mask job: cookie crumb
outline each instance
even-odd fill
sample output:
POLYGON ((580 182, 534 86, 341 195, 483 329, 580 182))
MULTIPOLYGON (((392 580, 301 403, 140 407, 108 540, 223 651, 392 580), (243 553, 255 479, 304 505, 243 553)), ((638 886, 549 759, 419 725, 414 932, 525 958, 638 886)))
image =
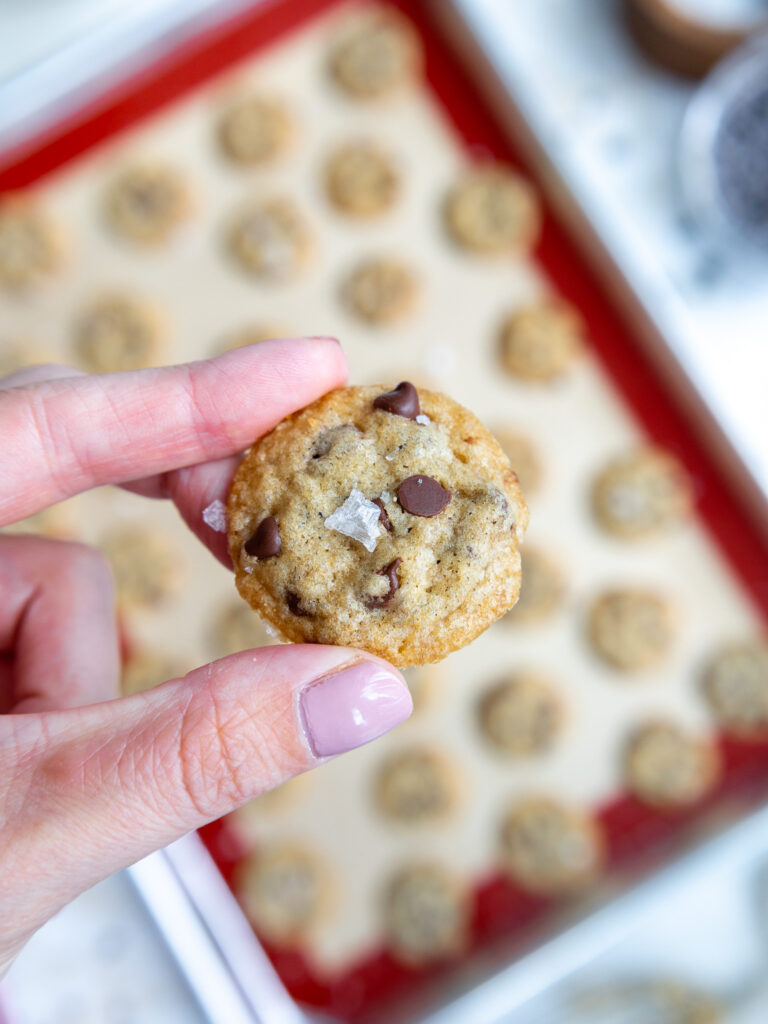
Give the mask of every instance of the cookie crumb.
POLYGON ((212 502, 203 510, 202 515, 203 520, 206 525, 215 532, 220 533, 227 533, 227 523, 226 506, 222 501, 217 499, 212 502))
POLYGON ((353 489, 344 503, 325 520, 325 526, 353 539, 360 541, 369 552, 374 552, 380 536, 379 520, 381 509, 371 501, 367 500, 359 490, 353 489))

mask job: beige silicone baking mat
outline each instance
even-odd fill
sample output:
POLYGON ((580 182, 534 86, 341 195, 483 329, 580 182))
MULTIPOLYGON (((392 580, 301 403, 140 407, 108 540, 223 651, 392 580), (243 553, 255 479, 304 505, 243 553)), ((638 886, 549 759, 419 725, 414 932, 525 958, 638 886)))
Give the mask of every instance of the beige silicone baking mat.
MULTIPOLYGON (((463 148, 427 89, 410 89, 376 106, 351 102, 329 81, 325 68, 328 46, 351 11, 336 10, 46 181, 40 198, 66 231, 69 258, 55 282, 26 296, 1 298, 4 343, 22 339, 46 358, 72 362, 72 326, 81 308, 103 291, 124 290, 155 302, 167 319, 163 362, 209 356, 225 337, 247 326, 273 325, 283 335, 333 333, 343 341, 354 382, 393 384, 403 376, 428 380, 479 414, 491 426, 513 426, 533 439, 544 467, 540 486, 530 497, 530 541, 560 562, 568 585, 557 612, 540 624, 501 623, 433 670, 436 682, 409 723, 379 742, 321 767, 284 798, 252 806, 235 826, 248 841, 291 840, 315 852, 328 866, 334 897, 304 945, 319 970, 334 972, 382 944, 379 889, 399 865, 424 856, 447 865, 470 883, 493 872, 498 816, 511 795, 545 792, 593 809, 622 788, 620 753, 630 728, 649 717, 667 717, 700 734, 712 729, 697 688, 701 663, 722 641, 754 633, 758 619, 703 530, 694 520, 660 538, 638 544, 621 543, 602 532, 589 513, 589 483, 607 460, 637 445, 643 438, 598 362, 588 353, 554 384, 533 386, 504 375, 497 358, 497 331, 502 316, 546 293, 547 282, 534 262, 473 258, 446 240, 440 202, 468 162, 463 148), (585 608, 601 588, 644 583, 670 597, 679 611, 679 631, 662 667, 626 678, 602 664, 591 652, 584 626, 585 608), (508 760, 487 747, 475 726, 474 705, 483 688, 517 667, 537 669, 554 679, 565 710, 565 725, 551 753, 533 758, 508 760), (134 160, 167 162, 183 171, 194 193, 194 213, 166 245, 151 249, 121 243, 106 227, 100 210, 105 184, 134 160), (223 240, 229 217, 250 197, 275 193, 293 199, 314 229, 312 260, 295 281, 275 284, 250 280, 228 259, 223 240), (461 796, 454 812, 437 826, 394 827, 379 816, 371 800, 372 776, 383 757, 413 743, 447 752, 461 780, 461 796), (355 138, 373 139, 396 157, 403 191, 391 213, 360 222, 335 212, 323 194, 321 168, 334 145, 355 138), (295 140, 286 155, 262 170, 230 166, 214 143, 213 120, 228 100, 255 90, 284 99, 296 123, 295 140), (406 261, 418 275, 420 290, 414 312, 396 327, 370 327, 351 316, 339 302, 339 283, 358 260, 380 254, 406 261)), ((74 500, 42 520, 42 527, 97 543, 117 528, 138 523, 161 539, 168 557, 168 594, 151 607, 126 607, 122 613, 133 650, 162 653, 185 668, 218 654, 215 623, 224 608, 238 601, 231 576, 193 540, 169 507, 113 490, 103 490, 74 500)))

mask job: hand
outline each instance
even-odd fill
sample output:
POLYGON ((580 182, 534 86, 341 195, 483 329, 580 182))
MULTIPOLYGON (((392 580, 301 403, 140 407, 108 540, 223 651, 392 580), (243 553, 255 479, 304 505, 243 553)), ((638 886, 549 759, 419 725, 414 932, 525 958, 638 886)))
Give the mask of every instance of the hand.
MULTIPOLYGON (((318 646, 278 646, 233 655, 147 692, 117 700, 119 661, 111 574, 101 555, 86 546, 21 535, 0 535, 0 976, 33 932, 73 897, 106 876, 324 760, 375 738, 409 715, 412 705, 401 675, 382 661, 352 649, 318 646)), ((204 524, 201 511, 216 499, 225 500, 240 451, 289 413, 344 382, 347 368, 339 345, 329 338, 265 342, 196 364, 91 378, 62 367, 38 367, 0 381, 0 526, 22 519, 57 501, 97 485, 116 482, 146 496, 172 499, 194 533, 229 567, 225 537, 204 524)))

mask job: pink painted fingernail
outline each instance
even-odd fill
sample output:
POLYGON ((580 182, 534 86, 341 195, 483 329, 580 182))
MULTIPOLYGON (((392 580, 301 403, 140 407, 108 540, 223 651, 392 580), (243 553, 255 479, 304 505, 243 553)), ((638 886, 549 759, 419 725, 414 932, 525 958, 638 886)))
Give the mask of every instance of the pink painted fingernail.
POLYGON ((363 661, 352 666, 320 679, 309 685, 300 696, 301 715, 311 749, 317 757, 333 756, 358 747, 379 737, 409 717, 413 708, 410 692, 399 675, 375 662, 363 661))

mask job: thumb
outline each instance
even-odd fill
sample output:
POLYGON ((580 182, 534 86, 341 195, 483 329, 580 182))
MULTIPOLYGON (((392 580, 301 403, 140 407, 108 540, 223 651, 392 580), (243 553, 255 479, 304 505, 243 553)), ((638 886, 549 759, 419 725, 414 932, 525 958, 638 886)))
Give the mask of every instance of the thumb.
POLYGON ((1 718, 0 776, 10 781, 0 803, 0 821, 5 810, 0 868, 6 855, 14 862, 0 872, 0 917, 18 923, 17 947, 53 913, 95 882, 324 760, 373 740, 408 717, 413 704, 401 674, 384 662, 348 648, 285 645, 235 654, 145 693, 85 708, 1 718))

